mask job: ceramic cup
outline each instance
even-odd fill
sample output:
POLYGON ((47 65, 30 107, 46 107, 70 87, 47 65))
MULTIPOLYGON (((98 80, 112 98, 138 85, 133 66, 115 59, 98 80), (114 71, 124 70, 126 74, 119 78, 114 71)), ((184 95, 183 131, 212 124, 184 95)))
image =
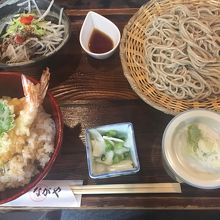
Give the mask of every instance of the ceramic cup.
POLYGON ((98 59, 105 59, 111 56, 115 51, 119 44, 121 36, 120 32, 116 25, 112 22, 106 18, 97 13, 90 11, 87 15, 83 23, 80 33, 80 42, 81 46, 86 53, 92 57, 98 59), (110 50, 104 53, 95 53, 90 51, 89 47, 89 43, 92 33, 95 29, 102 32, 109 37, 110 37, 113 43, 113 48, 110 50))

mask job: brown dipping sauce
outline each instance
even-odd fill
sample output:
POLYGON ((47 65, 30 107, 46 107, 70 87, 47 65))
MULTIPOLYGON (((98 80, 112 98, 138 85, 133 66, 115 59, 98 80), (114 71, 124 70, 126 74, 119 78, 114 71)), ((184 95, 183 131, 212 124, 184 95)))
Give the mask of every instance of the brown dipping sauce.
POLYGON ((94 29, 89 40, 89 42, 88 46, 90 51, 94 53, 104 53, 110 51, 113 47, 113 42, 111 38, 109 36, 97 29, 94 29))

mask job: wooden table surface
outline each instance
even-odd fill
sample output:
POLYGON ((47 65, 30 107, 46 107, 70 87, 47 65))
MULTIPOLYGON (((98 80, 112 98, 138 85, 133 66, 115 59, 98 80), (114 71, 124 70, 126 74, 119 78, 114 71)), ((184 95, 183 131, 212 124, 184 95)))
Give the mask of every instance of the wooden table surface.
MULTIPOLYGON (((48 65, 52 73, 50 85, 50 90, 56 98, 60 105, 62 111, 65 125, 63 141, 61 152, 46 179, 73 180, 83 180, 85 184, 141 183, 168 182, 173 182, 162 166, 161 144, 162 135, 166 126, 172 118, 172 116, 159 111, 144 103, 134 92, 131 88, 123 73, 118 49, 114 55, 108 59, 104 60, 96 60, 87 56, 80 46, 79 41, 79 34, 82 23, 85 16, 89 10, 95 11, 107 17, 117 25, 122 33, 124 27, 130 18, 138 9, 144 1, 126 0, 109 1, 101 0, 80 0, 76 1, 66 0, 55 0, 57 4, 64 8, 71 21, 71 37, 65 47, 54 56, 45 62, 25 68, 21 68, 11 69, 14 71, 19 71, 39 79, 42 70, 48 65), (119 122, 132 122, 134 127, 137 147, 141 169, 137 174, 100 180, 92 180, 88 174, 85 145, 85 129, 96 126, 119 122)), ((185 209, 189 210, 208 209, 220 209, 220 190, 203 190, 182 184, 182 194, 147 194, 113 195, 83 195, 82 200, 81 208, 99 208, 140 209, 185 209)))

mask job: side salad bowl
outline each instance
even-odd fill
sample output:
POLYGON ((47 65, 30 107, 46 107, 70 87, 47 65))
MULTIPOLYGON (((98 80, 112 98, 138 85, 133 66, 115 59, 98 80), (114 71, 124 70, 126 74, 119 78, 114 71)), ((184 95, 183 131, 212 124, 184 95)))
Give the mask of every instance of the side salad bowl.
POLYGON ((5 69, 13 67, 23 67, 44 60, 58 52, 66 43, 70 36, 70 22, 68 17, 65 13, 64 10, 54 3, 54 0, 51 1, 47 0, 36 0, 32 1, 18 0, 13 1, 7 0, 0 5, 0 68, 5 69))

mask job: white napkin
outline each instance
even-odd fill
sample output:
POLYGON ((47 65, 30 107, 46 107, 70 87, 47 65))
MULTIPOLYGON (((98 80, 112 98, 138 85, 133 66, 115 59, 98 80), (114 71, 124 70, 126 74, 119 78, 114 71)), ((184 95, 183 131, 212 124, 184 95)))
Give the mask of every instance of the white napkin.
POLYGON ((0 206, 5 207, 33 207, 31 208, 38 207, 48 208, 53 207, 59 208, 72 207, 80 207, 81 203, 81 195, 74 195, 70 187, 70 186, 77 185, 82 185, 84 181, 80 180, 43 180, 33 188, 30 191, 16 199, 7 203, 0 205, 0 206))

